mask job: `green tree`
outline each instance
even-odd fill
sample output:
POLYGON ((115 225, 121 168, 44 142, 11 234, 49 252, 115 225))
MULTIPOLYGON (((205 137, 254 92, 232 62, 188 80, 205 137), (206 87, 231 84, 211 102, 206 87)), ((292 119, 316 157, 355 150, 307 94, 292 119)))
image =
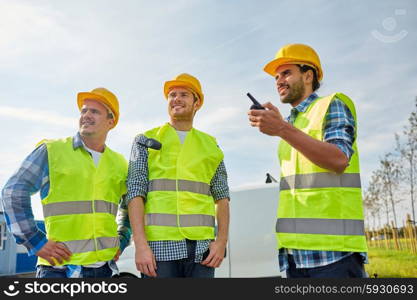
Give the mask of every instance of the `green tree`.
POLYGON ((396 159, 392 153, 386 153, 382 159, 380 159, 380 167, 377 171, 378 176, 382 184, 382 188, 381 193, 383 197, 387 215, 387 223, 389 224, 388 214, 389 212, 389 203, 391 206, 395 227, 398 228, 397 224, 396 209, 396 204, 402 200, 394 196, 394 191, 396 191, 399 185, 401 172, 401 168, 398 159, 396 159))
MULTIPOLYGON (((381 217, 382 205, 381 200, 382 202, 382 186, 380 178, 377 173, 374 171, 370 180, 369 185, 365 192, 364 197, 364 205, 366 213, 371 216, 373 220, 373 228, 380 228, 382 224, 381 217), (377 224, 375 224, 376 222, 377 220, 377 224)), ((388 201, 386 208, 387 214, 387 223, 388 221, 388 201)))

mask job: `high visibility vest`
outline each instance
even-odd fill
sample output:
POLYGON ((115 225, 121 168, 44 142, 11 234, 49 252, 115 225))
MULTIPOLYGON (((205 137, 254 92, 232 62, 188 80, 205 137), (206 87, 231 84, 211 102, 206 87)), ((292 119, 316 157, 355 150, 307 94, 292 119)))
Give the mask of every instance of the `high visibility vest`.
POLYGON ((148 167, 149 183, 147 197, 145 204, 145 233, 149 241, 172 240, 181 240, 185 238, 192 240, 214 239, 215 217, 215 203, 210 191, 210 183, 220 163, 223 159, 223 154, 217 145, 215 138, 194 128, 189 131, 182 145, 175 129, 169 123, 162 126, 152 129, 144 133, 145 137, 157 139, 162 145, 161 150, 148 149, 148 167))
MULTIPOLYGON (((364 222, 358 153, 355 135, 355 141, 353 145, 353 153, 348 166, 342 174, 337 174, 317 166, 282 139, 278 153, 281 169, 280 194, 277 216, 276 228, 277 244, 278 249, 282 248, 311 250, 338 251, 366 252, 367 248, 364 230, 364 222)), ((356 122, 356 112, 353 102, 344 94, 338 93, 326 97, 318 98, 310 104, 305 112, 299 112, 293 125, 315 139, 323 141, 325 115, 332 100, 336 97, 345 103, 350 110, 356 122)))
MULTIPOLYGON (((119 240, 117 232, 117 225, 115 219, 120 198, 126 191, 127 163, 123 156, 106 147, 97 166, 88 152, 82 147, 73 149, 73 138, 45 141, 48 155, 49 175, 50 186, 48 195, 42 201, 46 232, 48 240, 64 243, 72 253, 71 259, 62 264, 85 265, 111 260, 119 249, 119 240)), ((39 258, 38 263, 42 265, 50 265, 46 260, 39 258)))

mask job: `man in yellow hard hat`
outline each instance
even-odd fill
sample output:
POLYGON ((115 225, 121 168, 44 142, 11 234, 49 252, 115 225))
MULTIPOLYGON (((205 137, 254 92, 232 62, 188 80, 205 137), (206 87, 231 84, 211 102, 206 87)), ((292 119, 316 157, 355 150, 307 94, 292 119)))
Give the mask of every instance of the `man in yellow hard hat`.
POLYGON ((119 233, 116 216, 120 199, 126 192, 127 163, 122 155, 113 151, 105 145, 108 132, 117 125, 119 117, 119 104, 115 94, 104 88, 97 88, 89 92, 78 93, 77 102, 80 113, 78 133, 74 137, 52 140, 43 140, 37 147, 24 161, 21 166, 6 184, 2 192, 2 201, 8 227, 16 238, 17 243, 25 246, 30 254, 38 256, 37 277, 46 278, 89 277, 109 277, 118 272, 115 262, 128 241, 130 233, 125 225, 127 221, 127 210, 120 210, 119 225, 119 233), (45 222, 46 234, 36 226, 30 204, 31 194, 40 191, 45 222))
POLYGON ((293 278, 310 277, 362 277, 366 275, 363 266, 367 259, 367 249, 365 235, 358 153, 356 142, 357 126, 355 106, 351 99, 342 93, 335 93, 329 96, 321 97, 316 94, 323 76, 320 60, 313 48, 303 44, 290 44, 281 48, 274 59, 265 66, 264 70, 275 78, 276 87, 282 103, 289 103, 292 107, 290 116, 286 119, 282 117, 278 108, 270 103, 262 104, 265 109, 249 110, 248 115, 251 126, 258 127, 262 133, 281 138, 278 153, 281 170, 280 197, 277 215, 276 232, 279 263, 282 272, 286 270, 287 277, 293 278))
POLYGON ((180 74, 170 81, 165 82, 164 93, 168 106, 169 122, 159 127, 148 130, 136 137, 133 143, 129 166, 127 203, 136 251, 135 260, 137 269, 142 273, 142 277, 156 277, 160 278, 177 277, 200 277, 209 278, 214 277, 214 268, 219 267, 223 260, 228 236, 229 216, 229 195, 226 170, 223 160, 223 154, 213 137, 192 127, 194 116, 203 104, 204 96, 200 83, 196 78, 188 74, 180 74), (215 218, 218 226, 217 235, 215 237, 215 218))

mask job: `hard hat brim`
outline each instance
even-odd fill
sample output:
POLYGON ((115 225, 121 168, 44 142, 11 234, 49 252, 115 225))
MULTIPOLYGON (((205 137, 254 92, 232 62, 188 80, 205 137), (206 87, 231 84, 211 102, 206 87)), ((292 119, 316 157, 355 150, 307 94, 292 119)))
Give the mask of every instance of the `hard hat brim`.
POLYGON ((312 67, 316 70, 317 74, 318 81, 321 81, 323 77, 322 71, 315 66, 313 65, 309 62, 291 59, 292 58, 279 58, 271 61, 264 66, 264 71, 274 77, 276 76, 276 71, 279 66, 288 64, 307 65, 312 67))
POLYGON ((169 81, 166 81, 164 85, 164 94, 166 99, 168 98, 168 94, 171 89, 175 87, 183 87, 188 88, 195 92, 199 97, 201 100, 201 106, 203 105, 204 99, 204 95, 196 89, 196 87, 188 82, 177 80, 173 80, 169 81))
POLYGON ((80 111, 86 99, 97 100, 97 101, 102 103, 103 104, 111 110, 113 114, 115 123, 113 127, 113 129, 117 125, 119 118, 119 116, 114 109, 111 103, 104 97, 100 95, 94 93, 88 92, 81 92, 77 94, 77 104, 80 111))

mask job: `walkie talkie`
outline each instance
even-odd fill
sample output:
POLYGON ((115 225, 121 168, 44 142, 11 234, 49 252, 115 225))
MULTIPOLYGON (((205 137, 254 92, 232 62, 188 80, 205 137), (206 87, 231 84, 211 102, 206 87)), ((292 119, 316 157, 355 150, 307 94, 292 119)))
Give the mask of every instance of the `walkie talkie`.
POLYGON ((150 138, 147 138, 145 135, 146 140, 142 143, 143 142, 138 142, 138 144, 147 148, 150 148, 156 150, 160 150, 162 146, 162 144, 158 141, 154 139, 150 138))
POLYGON ((253 106, 252 104, 250 108, 252 111, 252 109, 259 110, 265 110, 265 108, 251 95, 248 91, 247 95, 251 100, 253 102, 253 106))

